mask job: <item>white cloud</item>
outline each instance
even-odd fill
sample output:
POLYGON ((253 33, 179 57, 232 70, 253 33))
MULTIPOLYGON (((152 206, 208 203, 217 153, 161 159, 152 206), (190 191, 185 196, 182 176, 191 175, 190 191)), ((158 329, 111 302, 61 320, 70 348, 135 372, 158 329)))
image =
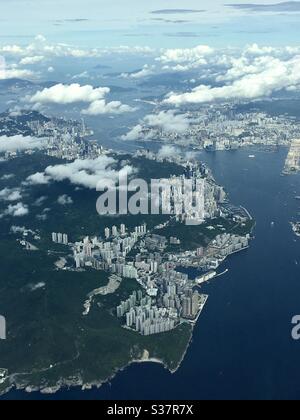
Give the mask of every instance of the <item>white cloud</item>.
POLYGON ((1 180, 5 180, 3 181, 8 180, 9 180, 15 177, 15 175, 13 174, 4 174, 0 179, 1 180))
POLYGON ((28 101, 39 105, 52 103, 65 105, 82 102, 83 103, 91 103, 86 109, 82 110, 82 114, 93 116, 107 114, 118 114, 135 111, 135 109, 118 101, 106 102, 105 96, 110 93, 110 89, 106 87, 95 88, 90 85, 81 86, 79 83, 74 83, 69 85, 59 84, 35 93, 28 101))
POLYGON ((81 79, 87 79, 91 78, 91 77, 88 72, 89 71, 84 71, 84 72, 77 74, 72 77, 72 80, 81 79))
POLYGON ((44 43, 48 40, 41 34, 39 34, 35 37, 35 41, 43 43, 44 43))
POLYGON ((232 60, 232 67, 224 74, 217 75, 217 81, 229 81, 232 83, 216 87, 205 85, 201 85, 189 92, 185 93, 170 93, 164 102, 168 104, 178 106, 188 103, 198 103, 211 102, 217 100, 252 99, 268 96, 283 89, 289 89, 300 84, 300 54, 287 60, 282 60, 272 57, 262 57, 253 61, 251 65, 243 57, 237 60, 232 60))
POLYGON ((189 127, 189 122, 185 114, 176 114, 172 109, 167 111, 162 111, 157 114, 151 114, 145 117, 144 120, 147 125, 153 128, 157 128, 161 129, 166 132, 179 132, 181 133, 186 131, 189 127))
POLYGON ((17 78, 18 79, 32 79, 36 77, 35 73, 29 70, 25 69, 19 69, 15 67, 11 68, 7 67, 5 68, 0 70, 0 80, 5 80, 17 78))
POLYGON ((43 288, 45 288, 46 284, 45 282, 40 282, 36 284, 30 284, 29 287, 31 292, 33 292, 43 288))
POLYGON ((28 230, 24 227, 22 227, 13 225, 13 227, 12 225, 10 231, 15 234, 17 233, 21 233, 23 234, 28 230))
POLYGON ((216 82, 224 81, 228 81, 235 80, 248 74, 256 74, 261 72, 269 68, 273 68, 278 64, 278 60, 274 58, 269 56, 265 56, 257 57, 250 59, 245 55, 241 55, 243 56, 237 58, 233 57, 231 59, 230 67, 225 74, 218 75, 216 78, 216 82))
POLYGON ((121 139, 125 141, 133 141, 144 138, 143 130, 143 126, 139 124, 138 124, 130 130, 127 134, 122 136, 121 139))
POLYGON ((45 37, 39 34, 33 41, 27 45, 7 45, 0 48, 0 54, 3 54, 15 57, 42 56, 49 57, 68 57, 81 59, 86 58, 90 58, 101 57, 105 55, 116 54, 127 54, 151 55, 156 51, 146 46, 144 47, 134 46, 136 47, 123 46, 108 48, 99 48, 83 49, 75 46, 62 43, 53 44, 49 43, 45 37))
POLYGON ((171 63, 169 62, 178 63, 182 63, 193 62, 203 60, 205 56, 213 54, 214 49, 206 45, 200 45, 196 47, 188 49, 169 49, 164 52, 157 60, 165 63, 171 63))
POLYGON ((7 152, 12 152, 28 150, 33 149, 39 149, 43 148, 43 139, 38 139, 30 136, 26 137, 19 135, 15 135, 17 136, 6 137, 8 136, 0 136, 0 153, 7 152))
POLYGON ((38 207, 42 206, 45 201, 46 201, 48 197, 46 196, 42 196, 37 199, 36 200, 34 203, 34 205, 38 207))
POLYGON ((25 184, 36 185, 45 185, 49 183, 50 181, 50 177, 46 176, 44 173, 38 172, 28 177, 25 183, 25 184))
POLYGON ((156 114, 150 114, 145 117, 141 122, 130 131, 126 135, 122 136, 122 140, 127 140, 132 141, 140 139, 144 139, 145 140, 153 138, 156 133, 157 129, 161 130, 167 133, 183 133, 187 131, 189 127, 189 120, 185 114, 178 114, 171 110, 166 111, 162 111, 156 114))
POLYGON ((6 53, 14 55, 22 55, 23 53, 23 48, 21 46, 15 45, 7 45, 2 47, 1 46, 0 50, 2 53, 6 53))
POLYGON ((1 216, 1 217, 6 216, 18 217, 22 217, 28 214, 29 213, 28 206, 24 204, 21 202, 18 203, 14 205, 9 205, 8 207, 1 216))
POLYGON ((154 66, 145 65, 142 70, 136 71, 138 72, 128 73, 122 73, 121 77, 127 79, 140 79, 146 77, 148 77, 154 74, 155 74, 155 70, 156 66, 152 65, 154 66))
POLYGON ((43 56, 28 56, 30 57, 25 57, 20 61, 20 65, 32 65, 37 64, 43 61, 46 58, 43 56))
POLYGON ((45 55, 53 57, 71 57, 78 58, 89 57, 93 57, 97 56, 97 49, 84 50, 65 44, 49 44, 46 39, 46 38, 41 35, 38 35, 33 42, 25 46, 15 45, 7 45, 0 48, 0 53, 5 53, 14 56, 22 56, 26 57, 29 55, 45 55))
POLYGON ((152 48, 147 46, 120 46, 118 47, 114 47, 102 49, 102 54, 117 54, 140 54, 144 55, 153 54, 156 50, 152 48))
POLYGON ((61 104, 70 104, 78 102, 93 102, 104 98, 104 96, 110 92, 110 89, 105 87, 98 88, 94 88, 90 85, 82 86, 79 84, 63 85, 65 84, 58 84, 56 85, 38 92, 30 98, 30 103, 39 103, 44 104, 48 103, 61 104))
POLYGON ((106 102, 103 98, 103 100, 97 100, 91 103, 88 108, 83 110, 81 114, 87 115, 94 116, 106 114, 120 114, 128 112, 132 112, 136 110, 136 109, 124 104, 123 104, 119 101, 106 102))
POLYGON ((57 201, 59 204, 64 206, 73 204, 73 201, 71 197, 67 195, 62 195, 60 196, 59 196, 57 201))
POLYGON ((156 58, 156 61, 163 63, 163 70, 181 72, 199 68, 199 67, 206 66, 211 63, 215 56, 215 50, 207 45, 200 45, 193 48, 179 49, 168 49, 164 51, 160 57, 156 58))
POLYGON ((9 188, 5 188, 2 190, 0 190, 0 200, 9 201, 13 202, 14 201, 18 201, 22 199, 21 190, 17 188, 12 188, 14 189, 9 188))
POLYGON ((96 189, 97 185, 102 182, 107 180, 111 180, 111 182, 116 182, 119 178, 119 174, 126 173, 130 176, 134 171, 134 167, 127 165, 122 168, 120 172, 113 167, 117 163, 113 158, 105 156, 101 156, 97 159, 75 160, 75 162, 47 167, 44 173, 37 173, 27 178, 28 182, 37 184, 40 179, 41 184, 50 182, 51 180, 56 182, 69 181, 73 184, 91 189, 96 189))
POLYGON ((264 47, 266 46, 261 47, 257 44, 254 44, 247 46, 245 50, 245 54, 257 56, 261 55, 272 54, 276 53, 277 49, 272 47, 264 47))
POLYGON ((173 146, 167 145, 165 145, 160 149, 158 153, 158 157, 161 159, 176 157, 180 156, 181 153, 179 149, 173 146))

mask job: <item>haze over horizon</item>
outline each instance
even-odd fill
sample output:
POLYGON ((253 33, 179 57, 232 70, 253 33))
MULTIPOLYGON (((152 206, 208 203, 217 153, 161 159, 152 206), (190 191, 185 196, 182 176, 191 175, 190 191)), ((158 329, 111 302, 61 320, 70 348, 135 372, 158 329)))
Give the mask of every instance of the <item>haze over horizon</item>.
POLYGON ((130 0, 130 6, 122 0, 107 2, 103 0, 88 0, 83 4, 78 0, 67 0, 63 2, 56 0, 45 0, 41 2, 34 0, 1 0, 1 10, 0 45, 10 42, 17 42, 25 43, 27 39, 41 33, 53 42, 64 42, 87 47, 115 47, 121 45, 148 45, 153 48, 192 46, 205 43, 214 46, 239 46, 252 42, 255 34, 255 42, 271 45, 294 45, 299 36, 299 24, 300 2, 275 2, 271 0, 258 1, 253 3, 229 2, 223 0, 207 1, 188 0, 183 6, 180 0, 152 0, 151 5, 137 0, 130 0))

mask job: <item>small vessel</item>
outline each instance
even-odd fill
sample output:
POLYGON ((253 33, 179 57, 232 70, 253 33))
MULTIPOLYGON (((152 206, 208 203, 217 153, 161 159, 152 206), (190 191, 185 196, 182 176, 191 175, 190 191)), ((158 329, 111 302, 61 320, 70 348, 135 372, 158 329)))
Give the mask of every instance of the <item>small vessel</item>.
POLYGON ((254 155, 249 155, 249 158, 253 159, 257 156, 254 155))

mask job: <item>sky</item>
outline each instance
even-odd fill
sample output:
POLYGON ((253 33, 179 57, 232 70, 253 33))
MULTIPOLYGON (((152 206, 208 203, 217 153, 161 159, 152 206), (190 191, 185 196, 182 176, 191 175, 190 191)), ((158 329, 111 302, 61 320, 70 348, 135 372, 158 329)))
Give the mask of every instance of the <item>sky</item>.
MULTIPOLYGON (((260 0, 256 3, 243 2, 227 3, 222 0, 174 0, 128 0, 0 0, 0 80, 23 79, 35 82, 54 81, 55 85, 41 90, 31 97, 24 97, 21 104, 14 104, 16 109, 21 106, 36 109, 64 106, 89 117, 125 115, 135 115, 138 109, 136 93, 129 100, 128 89, 144 86, 151 87, 151 96, 159 95, 162 108, 178 108, 191 104, 198 104, 223 100, 253 100, 263 97, 268 97, 283 91, 293 95, 300 91, 300 24, 300 1, 275 3, 270 0, 260 0), (122 95, 120 89, 109 89, 115 85, 124 87, 127 93, 122 95), (165 91, 160 90, 165 85, 165 91)), ((160 114, 160 121, 171 120, 173 125, 175 116, 171 114, 160 114)), ((141 128, 139 123, 129 134, 129 138, 140 134, 141 128)))
POLYGON ((69 43, 84 47, 107 47, 123 45, 147 45, 151 47, 190 47, 201 44, 207 44, 220 47, 242 45, 253 42, 270 45, 296 45, 299 39, 300 31, 299 19, 300 13, 300 2, 288 2, 282 3, 270 0, 247 1, 215 0, 153 0, 149 2, 142 0, 0 0, 0 45, 9 42, 27 43, 29 39, 41 33, 51 41, 69 43))
MULTIPOLYGON (((198 108, 202 104, 233 101, 249 102, 264 98, 298 98, 300 94, 300 1, 275 3, 270 0, 260 0, 256 3, 238 2, 225 4, 223 0, 138 0, 0 0, 0 84, 3 94, 0 103, 0 112, 8 109, 14 116, 22 110, 36 110, 48 115, 63 115, 69 118, 83 118, 111 147, 111 140, 133 141, 155 137, 157 128, 167 132, 176 128, 177 132, 185 132, 193 122, 186 110, 198 108), (145 125, 149 128, 145 135, 145 125)), ((37 174, 29 181, 44 184, 60 177, 66 168, 59 168, 59 172, 37 174)), ((17 150, 25 146, 22 139, 14 137, 13 146, 8 138, 2 138, 2 151, 12 146, 17 150)), ((12 211, 20 212, 29 211, 20 202, 12 211)), ((8 199, 18 197, 18 191, 8 191, 8 199)), ((68 167, 70 179, 74 174, 78 168, 68 167)))

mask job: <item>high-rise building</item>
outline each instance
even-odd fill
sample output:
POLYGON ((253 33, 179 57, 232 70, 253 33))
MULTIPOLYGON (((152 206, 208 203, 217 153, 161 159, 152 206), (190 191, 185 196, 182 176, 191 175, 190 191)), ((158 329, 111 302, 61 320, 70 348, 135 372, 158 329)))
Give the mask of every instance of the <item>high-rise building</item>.
POLYGON ((67 234, 63 234, 63 243, 64 245, 68 245, 69 241, 68 240, 68 235, 67 234))
POLYGON ((151 272, 153 273, 157 273, 158 269, 158 263, 155 261, 151 261, 151 272))
POLYGON ((116 226, 113 226, 112 229, 112 236, 117 237, 118 235, 118 230, 116 226))
POLYGON ((80 256, 79 254, 76 254, 74 255, 76 267, 78 270, 81 266, 81 261, 80 256))
POLYGON ((204 249, 205 248, 201 247, 197 249, 197 255, 198 257, 202 257, 204 254, 204 249))
POLYGON ((83 250, 84 256, 89 258, 92 257, 92 247, 91 243, 88 243, 84 245, 83 250))
POLYGON ((196 317, 197 314, 199 309, 199 298, 198 293, 194 293, 192 300, 192 316, 195 317, 196 317))
POLYGON ((192 313, 192 298, 190 297, 184 297, 183 300, 182 309, 182 313, 183 317, 187 318, 191 317, 192 313))
POLYGON ((123 276, 127 278, 136 279, 138 276, 137 270, 134 266, 126 265, 124 266, 123 267, 123 276))

